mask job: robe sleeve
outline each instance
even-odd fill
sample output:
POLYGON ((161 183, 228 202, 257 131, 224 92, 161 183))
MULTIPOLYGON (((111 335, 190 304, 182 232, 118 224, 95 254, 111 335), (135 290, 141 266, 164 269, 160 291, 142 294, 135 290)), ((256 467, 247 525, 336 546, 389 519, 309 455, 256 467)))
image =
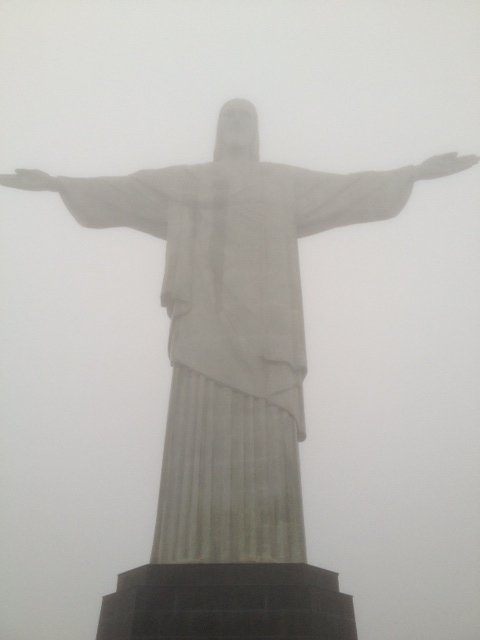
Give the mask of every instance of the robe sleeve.
POLYGON ((169 167, 164 169, 154 170, 144 170, 125 176, 84 178, 58 177, 58 191, 65 204, 79 224, 86 227, 96 228, 117 227, 129 227, 165 239, 167 234, 168 212, 172 196, 173 186, 178 183, 179 167, 169 167))
POLYGON ((407 166, 399 169, 387 171, 370 171, 344 175, 325 173, 300 169, 294 178, 294 192, 297 233, 298 237, 306 236, 336 227, 358 223, 382 220, 394 217, 400 212, 409 199, 415 179, 413 166, 407 166))

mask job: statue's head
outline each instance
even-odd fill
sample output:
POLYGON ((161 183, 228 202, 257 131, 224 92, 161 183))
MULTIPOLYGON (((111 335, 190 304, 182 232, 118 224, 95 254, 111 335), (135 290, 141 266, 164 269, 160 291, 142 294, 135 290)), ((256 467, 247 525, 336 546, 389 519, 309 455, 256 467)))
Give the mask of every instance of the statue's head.
POLYGON ((256 109, 252 103, 244 99, 233 99, 225 103, 222 107, 219 114, 214 155, 214 160, 219 161, 228 157, 242 156, 258 162, 259 155, 258 119, 256 109))

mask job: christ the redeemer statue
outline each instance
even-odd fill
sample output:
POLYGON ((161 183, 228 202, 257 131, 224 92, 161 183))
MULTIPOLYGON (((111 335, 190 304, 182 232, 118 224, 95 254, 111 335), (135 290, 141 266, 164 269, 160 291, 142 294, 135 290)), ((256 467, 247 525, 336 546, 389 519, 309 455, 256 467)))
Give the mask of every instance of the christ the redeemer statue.
POLYGON ((121 226, 132 227, 168 241, 162 301, 171 319, 169 350, 173 373, 152 563, 286 563, 306 561, 298 450, 298 442, 305 438, 302 383, 307 371, 297 239, 338 226, 386 219, 397 215, 407 202, 415 180, 436 178, 459 172, 475 164, 480 158, 452 153, 434 157, 417 166, 340 175, 259 161, 257 114, 252 104, 244 100, 231 100, 221 108, 213 162, 142 171, 123 177, 72 178, 51 176, 41 171, 17 170, 16 174, 0 176, 0 184, 23 189, 57 191, 79 224, 95 228, 121 226))

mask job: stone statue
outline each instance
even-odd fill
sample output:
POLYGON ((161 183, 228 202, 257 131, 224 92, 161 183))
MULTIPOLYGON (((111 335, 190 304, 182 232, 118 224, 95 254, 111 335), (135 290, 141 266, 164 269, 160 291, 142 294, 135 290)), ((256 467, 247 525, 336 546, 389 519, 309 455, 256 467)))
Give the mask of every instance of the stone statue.
POLYGON ((432 157, 419 165, 390 170, 337 175, 259 161, 257 113, 251 102, 231 99, 220 110, 213 162, 140 171, 128 176, 84 178, 54 177, 40 171, 18 169, 15 175, 0 175, 0 184, 21 189, 57 191, 80 224, 93 228, 120 226, 132 227, 168 241, 162 301, 172 321, 168 349, 173 373, 152 563, 306 562, 297 441, 305 439, 302 382, 307 371, 297 248, 297 238, 339 226, 394 217, 405 206, 416 180, 444 177, 475 165, 480 158, 453 153, 432 157))

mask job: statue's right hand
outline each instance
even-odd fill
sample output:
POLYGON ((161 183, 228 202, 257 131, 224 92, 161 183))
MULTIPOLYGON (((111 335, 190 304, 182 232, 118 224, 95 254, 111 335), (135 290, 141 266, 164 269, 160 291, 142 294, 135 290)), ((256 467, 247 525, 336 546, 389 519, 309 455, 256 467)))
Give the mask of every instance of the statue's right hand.
POLYGON ((26 190, 41 191, 46 190, 53 191, 57 191, 56 179, 45 172, 38 170, 17 169, 15 174, 0 174, 0 184, 4 186, 26 190))

